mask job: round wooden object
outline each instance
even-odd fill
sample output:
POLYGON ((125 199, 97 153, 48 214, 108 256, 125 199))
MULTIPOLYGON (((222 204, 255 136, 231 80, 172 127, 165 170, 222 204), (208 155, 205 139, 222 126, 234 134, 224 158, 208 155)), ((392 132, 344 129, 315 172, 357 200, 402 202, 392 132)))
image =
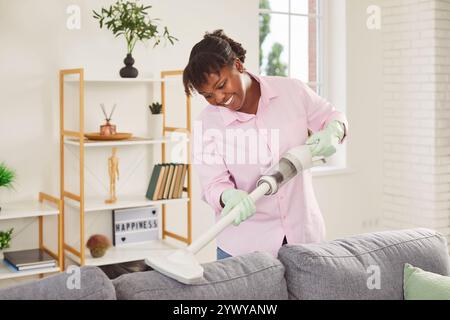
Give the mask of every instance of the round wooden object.
POLYGON ((110 141, 123 140, 128 139, 132 137, 132 133, 117 133, 113 135, 100 135, 100 133, 86 133, 85 136, 87 139, 92 140, 110 141))

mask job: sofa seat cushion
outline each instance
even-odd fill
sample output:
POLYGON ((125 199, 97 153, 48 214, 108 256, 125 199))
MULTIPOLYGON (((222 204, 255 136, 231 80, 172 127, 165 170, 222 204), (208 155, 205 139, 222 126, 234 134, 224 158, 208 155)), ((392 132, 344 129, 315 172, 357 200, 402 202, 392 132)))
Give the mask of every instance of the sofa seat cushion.
POLYGON ((447 276, 450 272, 450 266, 447 243, 444 236, 434 231, 426 229, 408 230, 390 231, 359 235, 343 239, 321 244, 287 245, 280 249, 278 257, 286 268, 286 277, 289 295, 289 299, 385 299, 403 300, 403 270, 406 262, 428 271, 447 276))
POLYGON ((192 285, 185 285, 155 271, 141 272, 123 275, 113 281, 118 300, 178 300, 182 299, 193 300, 276 300, 288 299, 283 265, 269 254, 256 252, 250 254, 226 259, 211 263, 204 264, 204 277, 200 282, 192 285))
POLYGON ((69 272, 62 272, 43 279, 24 283, 13 287, 0 290, 0 300, 115 300, 116 298, 114 286, 104 273, 99 268, 92 266, 87 266, 71 271, 75 269, 69 269, 69 272))

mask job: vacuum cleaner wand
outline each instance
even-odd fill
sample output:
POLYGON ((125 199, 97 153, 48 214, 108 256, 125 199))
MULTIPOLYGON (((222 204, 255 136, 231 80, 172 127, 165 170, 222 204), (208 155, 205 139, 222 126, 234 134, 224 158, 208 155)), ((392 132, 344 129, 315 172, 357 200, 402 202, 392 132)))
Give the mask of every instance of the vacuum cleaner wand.
MULTIPOLYGON (((225 228, 232 224, 239 213, 239 208, 236 206, 230 213, 220 219, 217 223, 185 249, 180 249, 173 253, 168 254, 155 251, 146 258, 146 262, 149 266, 163 274, 185 284, 192 284, 201 280, 203 276, 203 268, 195 258, 195 254, 217 237, 225 228)), ((282 157, 277 165, 269 169, 268 173, 264 175, 258 180, 256 189, 252 191, 249 195, 255 203, 265 195, 272 195, 278 192, 279 188, 295 177, 298 173, 308 169, 314 166, 326 163, 324 158, 313 160, 308 146, 300 146, 290 150, 282 157)))
MULTIPOLYGON (((192 243, 188 248, 186 249, 195 254, 208 244, 211 240, 216 238, 218 234, 231 224, 232 224, 236 217, 239 212, 239 209, 235 207, 230 213, 225 216, 206 232, 192 243)), ((267 184, 262 184, 249 194, 249 197, 255 202, 262 197, 268 192, 270 191, 270 186, 267 184)))

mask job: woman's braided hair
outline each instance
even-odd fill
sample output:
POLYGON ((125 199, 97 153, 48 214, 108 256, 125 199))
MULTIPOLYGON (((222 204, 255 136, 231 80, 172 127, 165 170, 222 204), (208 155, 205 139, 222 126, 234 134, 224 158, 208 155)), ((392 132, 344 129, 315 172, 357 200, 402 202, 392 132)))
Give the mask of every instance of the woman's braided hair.
POLYGON ((222 68, 226 66, 232 66, 237 57, 243 64, 245 60, 246 51, 241 44, 226 36, 223 30, 217 30, 211 33, 206 33, 201 41, 194 46, 191 52, 188 63, 183 73, 183 82, 186 94, 189 96, 202 85, 207 82, 207 75, 214 73, 219 75, 222 68))

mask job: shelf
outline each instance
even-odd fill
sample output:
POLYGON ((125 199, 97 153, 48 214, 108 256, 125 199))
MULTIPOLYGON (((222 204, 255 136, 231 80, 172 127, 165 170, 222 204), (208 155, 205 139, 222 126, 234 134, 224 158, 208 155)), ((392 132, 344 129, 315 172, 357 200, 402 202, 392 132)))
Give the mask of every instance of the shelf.
MULTIPOLYGON (((126 83, 159 83, 164 82, 167 80, 160 78, 86 78, 85 77, 84 82, 91 83, 121 83, 119 84, 126 83)), ((64 82, 73 83, 79 82, 79 78, 65 78, 64 82)))
POLYGON ((0 220, 16 219, 20 218, 35 217, 53 215, 58 215, 59 213, 58 208, 49 205, 45 203, 41 203, 37 200, 30 200, 28 201, 22 201, 18 202, 8 203, 1 205, 0 220))
POLYGON ((86 254, 85 265, 99 266, 120 263, 128 262, 132 261, 143 260, 152 252, 157 251, 161 251, 172 252, 177 250, 177 248, 168 244, 162 240, 156 240, 148 242, 135 244, 130 244, 119 247, 112 247, 108 249, 104 256, 100 258, 92 258, 88 249, 86 249, 86 254))
POLYGON ((8 279, 27 276, 49 273, 59 272, 61 271, 59 267, 44 268, 33 270, 19 271, 15 271, 9 266, 5 264, 3 259, 2 258, 0 265, 0 280, 8 279))
MULTIPOLYGON (((162 231, 169 238, 173 238, 187 244, 192 241, 191 220, 192 211, 191 194, 191 168, 189 165, 186 170, 187 182, 187 188, 183 188, 183 194, 186 198, 152 201, 145 198, 145 191, 135 195, 119 195, 116 204, 106 204, 105 200, 109 197, 108 193, 92 197, 86 197, 87 192, 81 197, 65 191, 67 196, 64 201, 67 206, 73 208, 80 213, 80 222, 81 238, 84 238, 86 226, 83 218, 87 212, 104 211, 111 211, 117 209, 164 205, 174 203, 187 204, 187 237, 167 232, 164 227, 162 231), (82 211, 80 202, 84 204, 82 211), (79 197, 79 201, 73 201, 79 197)), ((165 83, 175 81, 179 82, 179 76, 183 75, 183 70, 170 70, 161 72, 159 76, 150 74, 134 79, 120 78, 114 74, 110 77, 103 77, 99 75, 85 73, 83 68, 60 70, 60 79, 65 85, 60 86, 60 96, 64 97, 65 86, 72 89, 81 84, 81 77, 85 86, 79 86, 80 98, 78 99, 79 111, 83 110, 86 89, 86 85, 94 85, 91 89, 110 88, 120 89, 125 86, 139 85, 144 86, 160 87, 161 93, 162 110, 166 110, 165 105, 166 88, 165 83)), ((74 146, 80 148, 80 161, 82 166, 80 172, 85 169, 85 151, 90 148, 97 147, 109 147, 135 145, 157 145, 163 147, 161 154, 161 162, 166 164, 166 155, 164 151, 164 147, 178 146, 174 143, 186 143, 187 153, 190 151, 189 136, 191 129, 190 117, 191 109, 190 97, 186 95, 186 128, 177 128, 169 127, 164 123, 160 133, 164 136, 156 140, 145 136, 150 134, 145 128, 141 128, 144 137, 134 137, 130 139, 119 141, 101 141, 85 140, 79 132, 68 131, 63 129, 60 142, 67 146, 74 146), (172 145, 163 145, 167 143, 172 143, 172 145), (82 138, 84 143, 79 143, 82 138)), ((149 253, 155 250, 172 250, 174 249, 160 241, 152 242, 153 243, 129 245, 125 247, 111 248, 104 257, 95 259, 90 256, 89 250, 84 251, 77 254, 77 249, 63 247, 63 251, 69 256, 81 255, 73 259, 76 263, 79 257, 87 265, 104 265, 145 259, 149 253)), ((61 148, 60 153, 60 161, 64 165, 66 148, 61 148)), ((64 98, 60 102, 60 113, 64 114, 65 107, 64 98)), ((64 191, 64 171, 60 178, 60 184, 64 191)), ((84 175, 80 174, 80 180, 79 185, 85 186, 84 175)), ((79 118, 79 128, 83 128, 82 122, 86 119, 79 118)), ((162 219, 165 219, 165 211, 162 211, 162 219)), ((79 226, 65 225, 70 228, 79 226)), ((139 132, 131 128, 138 136, 139 132)))
MULTIPOLYGON (((186 142, 190 139, 173 139, 169 137, 165 138, 154 139, 148 138, 135 137, 126 140, 114 141, 105 141, 85 140, 84 146, 87 148, 92 147, 105 147, 118 146, 139 145, 145 145, 158 144, 169 143, 186 142)), ((63 144, 70 145, 79 146, 79 139, 66 139, 63 144)))
MULTIPOLYGON (((142 207, 154 205, 160 205, 164 204, 177 203, 188 202, 190 198, 169 199, 153 201, 149 200, 144 196, 118 196, 117 202, 113 204, 109 204, 103 203, 108 196, 109 195, 105 195, 105 197, 85 197, 85 212, 91 212, 107 210, 122 209, 127 208, 142 207)), ((80 207, 80 203, 67 198, 65 202, 67 205, 77 209, 80 207)))

